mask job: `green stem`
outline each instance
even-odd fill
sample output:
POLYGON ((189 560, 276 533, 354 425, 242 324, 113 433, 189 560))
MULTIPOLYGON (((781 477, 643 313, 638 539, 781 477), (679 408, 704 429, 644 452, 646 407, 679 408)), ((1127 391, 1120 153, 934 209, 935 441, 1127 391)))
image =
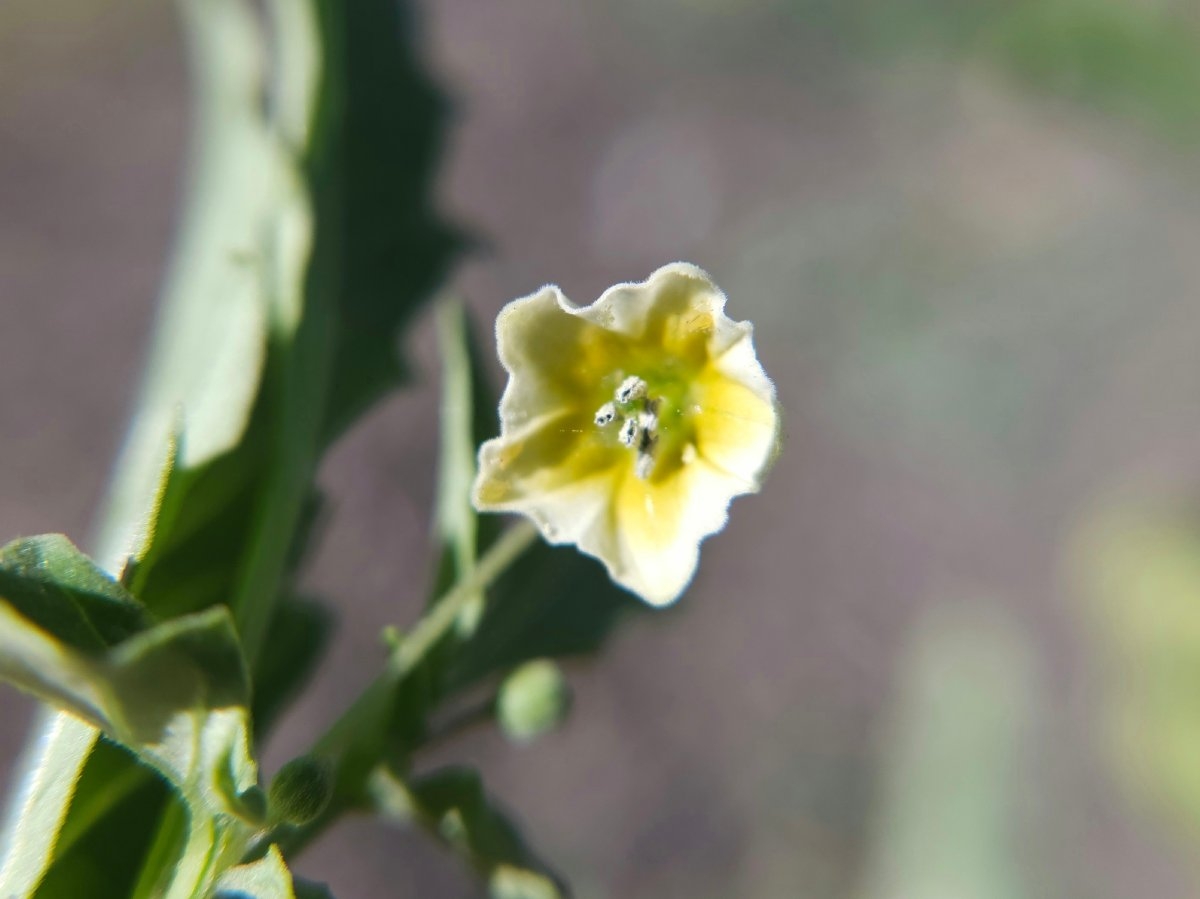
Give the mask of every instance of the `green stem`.
POLYGON ((533 523, 523 520, 504 532, 477 561, 473 568, 435 603, 433 607, 411 632, 407 634, 389 658, 388 669, 397 680, 414 667, 455 622, 462 611, 479 593, 491 585, 540 535, 533 523))
POLYGON ((389 656, 385 669, 354 703, 315 744, 313 753, 328 755, 338 750, 345 740, 360 731, 366 719, 373 717, 381 695, 387 695, 402 679, 447 632, 465 606, 482 590, 487 589, 540 535, 535 526, 526 521, 522 521, 503 533, 479 559, 474 567, 436 602, 431 609, 401 641, 389 656))
MULTIPOLYGON (((311 751, 315 755, 344 757, 355 750, 361 741, 377 730, 390 698, 398 685, 453 626, 462 610, 512 565, 540 536, 534 524, 523 521, 505 531, 477 561, 474 567, 440 598, 391 653, 384 670, 316 743, 311 751)), ((370 765, 354 765, 355 775, 348 780, 341 780, 346 770, 339 764, 339 782, 328 810, 308 825, 287 828, 285 832, 271 835, 267 841, 280 843, 286 855, 292 856, 334 821, 341 813, 354 807, 366 777, 379 760, 373 759, 370 765)))

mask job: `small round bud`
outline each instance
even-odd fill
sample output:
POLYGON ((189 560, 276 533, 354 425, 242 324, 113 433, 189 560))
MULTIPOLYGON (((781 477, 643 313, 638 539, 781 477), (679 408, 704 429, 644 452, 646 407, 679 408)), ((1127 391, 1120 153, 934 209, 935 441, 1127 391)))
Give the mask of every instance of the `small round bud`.
POLYGON ((557 665, 550 660, 536 660, 520 666, 507 677, 501 686, 497 702, 497 713, 500 725, 508 737, 519 742, 527 742, 557 727, 565 717, 570 703, 570 691, 557 665))
POLYGON ((311 756, 301 756, 285 764, 272 780, 269 790, 269 804, 271 815, 274 819, 298 825, 306 824, 321 814, 331 797, 334 777, 331 764, 327 760, 311 756))

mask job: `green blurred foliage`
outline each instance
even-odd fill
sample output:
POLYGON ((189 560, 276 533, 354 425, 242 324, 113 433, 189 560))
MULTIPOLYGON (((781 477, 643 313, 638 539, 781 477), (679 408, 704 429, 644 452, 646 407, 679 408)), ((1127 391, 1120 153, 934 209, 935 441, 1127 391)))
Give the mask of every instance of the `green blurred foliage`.
MULTIPOLYGON (((397 348, 401 328, 438 283, 459 243, 432 210, 432 185, 445 104, 413 58, 413 26, 405 5, 381 0, 346 5, 318 0, 256 4, 240 0, 180 0, 191 57, 196 114, 188 203, 132 432, 115 477, 99 542, 103 564, 115 570, 134 552, 125 574, 131 591, 158 620, 229 608, 251 665, 260 735, 310 674, 328 635, 329 618, 293 597, 293 581, 320 504, 312 488, 317 463, 333 439, 401 377, 397 348)), ((80 794, 43 789, 44 821, 14 825, 20 842, 36 832, 41 843, 18 851, 53 863, 40 895, 69 895, 54 885, 78 881, 69 871, 104 864, 81 856, 92 841, 76 839, 68 856, 53 858, 56 806, 68 802, 63 833, 125 832, 133 845, 149 821, 163 820, 139 883, 150 891, 174 862, 167 826, 179 827, 145 769, 91 750, 95 737, 75 725, 57 725, 41 752, 70 783, 67 766, 82 766, 80 794), (109 776, 103 784, 90 770, 104 766, 109 776)), ((158 669, 147 685, 171 688, 171 674, 158 669)))
POLYGON ((377 809, 398 823, 419 822, 470 863, 491 886, 494 895, 528 897, 535 899, 560 899, 568 895, 566 888, 526 844, 512 821, 486 793, 478 771, 463 767, 447 767, 404 782, 381 767, 372 774, 371 787, 377 809))
POLYGON ((1078 533, 1069 561, 1080 601, 1079 609, 1099 677, 1098 703, 1105 749, 1115 775, 1135 805, 1161 820, 1189 858, 1200 848, 1200 612, 1200 513, 1183 502, 1174 504, 1119 504, 1093 512, 1078 533))
POLYGON ((1022 742, 1032 719, 1034 679, 1029 650, 1020 631, 994 605, 936 606, 923 617, 900 669, 891 726, 883 747, 883 782, 876 807, 877 827, 860 896, 864 899, 1016 899, 1027 895, 1016 839, 1023 828, 1015 799, 1022 742))
POLYGON ((1036 90, 1076 101, 1145 126, 1160 136, 1190 144, 1200 138, 1200 20, 1186 3, 1097 0, 852 0, 795 0, 789 5, 802 29, 825 34, 851 51, 893 58, 925 57, 990 63, 1036 90))

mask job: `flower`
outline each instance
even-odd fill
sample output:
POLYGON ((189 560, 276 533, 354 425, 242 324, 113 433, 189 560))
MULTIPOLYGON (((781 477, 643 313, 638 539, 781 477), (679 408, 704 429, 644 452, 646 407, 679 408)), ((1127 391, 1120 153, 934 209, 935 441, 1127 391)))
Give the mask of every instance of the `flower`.
POLYGON ((732 497, 757 491, 778 446, 779 423, 774 388, 755 356, 750 323, 733 321, 724 314, 726 298, 703 270, 678 262, 659 269, 644 282, 614 285, 589 307, 574 306, 554 285, 506 305, 495 325, 500 360, 510 377, 500 403, 501 434, 481 446, 472 502, 481 511, 515 511, 530 516, 550 543, 572 543, 604 563, 612 579, 657 607, 676 600, 695 574, 701 540, 723 529, 732 497))

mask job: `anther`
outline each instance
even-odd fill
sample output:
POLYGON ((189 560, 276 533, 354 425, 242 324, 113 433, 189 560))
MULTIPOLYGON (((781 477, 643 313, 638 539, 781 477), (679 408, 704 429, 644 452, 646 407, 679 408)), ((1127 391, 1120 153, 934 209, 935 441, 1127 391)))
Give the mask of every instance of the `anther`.
POLYGON ((594 420, 596 425, 602 427, 606 426, 614 421, 616 417, 616 410, 613 402, 607 402, 595 413, 594 420))
POLYGON ((625 419, 620 430, 619 439, 622 444, 628 447, 633 447, 637 441, 641 433, 641 429, 635 417, 625 419))
POLYGON ((644 397, 647 391, 647 383, 638 376, 628 376, 617 389, 614 396, 617 402, 623 404, 628 404, 644 397))

